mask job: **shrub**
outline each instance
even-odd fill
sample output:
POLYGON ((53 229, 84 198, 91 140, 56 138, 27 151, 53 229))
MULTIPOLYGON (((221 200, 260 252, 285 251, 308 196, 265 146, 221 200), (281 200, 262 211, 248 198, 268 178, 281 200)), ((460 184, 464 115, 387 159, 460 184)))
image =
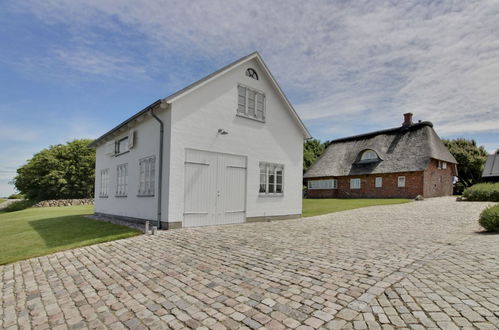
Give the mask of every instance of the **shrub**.
POLYGON ((492 231, 499 232, 499 205, 495 205, 484 210, 480 215, 479 224, 488 231, 492 231))
POLYGON ((18 201, 14 202, 3 209, 3 211, 7 212, 11 212, 18 211, 28 208, 34 205, 36 203, 35 202, 28 200, 21 200, 23 201, 18 201))
POLYGON ((481 184, 477 184, 464 190, 463 195, 467 200, 472 201, 488 201, 499 202, 499 183, 483 183, 481 184))
POLYGON ((9 196, 8 199, 24 199, 24 196, 21 194, 13 194, 9 196))

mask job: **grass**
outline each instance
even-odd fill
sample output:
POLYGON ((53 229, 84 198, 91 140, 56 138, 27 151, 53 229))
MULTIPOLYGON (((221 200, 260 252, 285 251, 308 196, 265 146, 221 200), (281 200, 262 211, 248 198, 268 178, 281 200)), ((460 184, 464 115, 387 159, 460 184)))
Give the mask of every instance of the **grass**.
POLYGON ((7 200, 3 198, 0 198, 0 203, 4 202, 5 201, 7 200))
POLYGON ((410 202, 412 200, 406 199, 303 199, 303 217, 307 217, 342 211, 371 206, 382 205, 398 204, 410 202))
POLYGON ((82 216, 93 213, 93 206, 85 206, 52 207, 42 208, 32 208, 9 213, 0 211, 0 265, 37 256, 45 255, 59 251, 134 236, 140 232, 127 227, 89 219, 82 216))

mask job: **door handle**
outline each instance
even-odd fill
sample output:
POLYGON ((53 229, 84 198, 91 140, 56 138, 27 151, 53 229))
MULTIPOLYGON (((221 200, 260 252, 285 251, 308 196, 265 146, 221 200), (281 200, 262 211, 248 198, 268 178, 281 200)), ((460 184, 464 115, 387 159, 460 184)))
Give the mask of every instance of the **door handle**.
POLYGON ((220 197, 220 191, 217 191, 217 197, 220 197))

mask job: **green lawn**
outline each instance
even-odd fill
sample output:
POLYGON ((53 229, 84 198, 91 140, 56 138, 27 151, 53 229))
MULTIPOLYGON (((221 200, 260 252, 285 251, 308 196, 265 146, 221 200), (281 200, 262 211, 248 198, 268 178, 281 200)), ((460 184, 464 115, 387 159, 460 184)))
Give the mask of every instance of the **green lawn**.
POLYGON ((71 206, 65 207, 30 208, 25 210, 8 213, 0 211, 0 265, 32 257, 50 254, 54 252, 128 237, 136 235, 141 232, 126 227, 97 221, 81 216, 93 213, 93 206, 71 206))
POLYGON ((6 199, 0 198, 0 203, 1 203, 5 201, 6 201, 6 199))
POLYGON ((363 207, 379 205, 384 205, 406 203, 412 201, 408 199, 303 199, 303 217, 307 217, 324 214, 359 208, 363 207))

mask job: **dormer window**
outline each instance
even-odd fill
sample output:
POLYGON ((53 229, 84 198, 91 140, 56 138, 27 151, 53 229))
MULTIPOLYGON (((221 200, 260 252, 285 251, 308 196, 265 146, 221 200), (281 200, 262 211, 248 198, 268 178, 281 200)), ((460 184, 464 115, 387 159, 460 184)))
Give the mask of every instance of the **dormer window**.
POLYGON ((248 68, 246 71, 246 76, 247 76, 256 80, 259 80, 257 72, 252 68, 248 68))
POLYGON ((362 154, 360 159, 361 161, 368 160, 377 160, 379 158, 377 154, 374 150, 365 150, 362 154))
POLYGON ((377 153, 373 150, 372 149, 369 149, 362 151, 357 158, 356 164, 367 164, 377 162, 381 160, 377 153))

